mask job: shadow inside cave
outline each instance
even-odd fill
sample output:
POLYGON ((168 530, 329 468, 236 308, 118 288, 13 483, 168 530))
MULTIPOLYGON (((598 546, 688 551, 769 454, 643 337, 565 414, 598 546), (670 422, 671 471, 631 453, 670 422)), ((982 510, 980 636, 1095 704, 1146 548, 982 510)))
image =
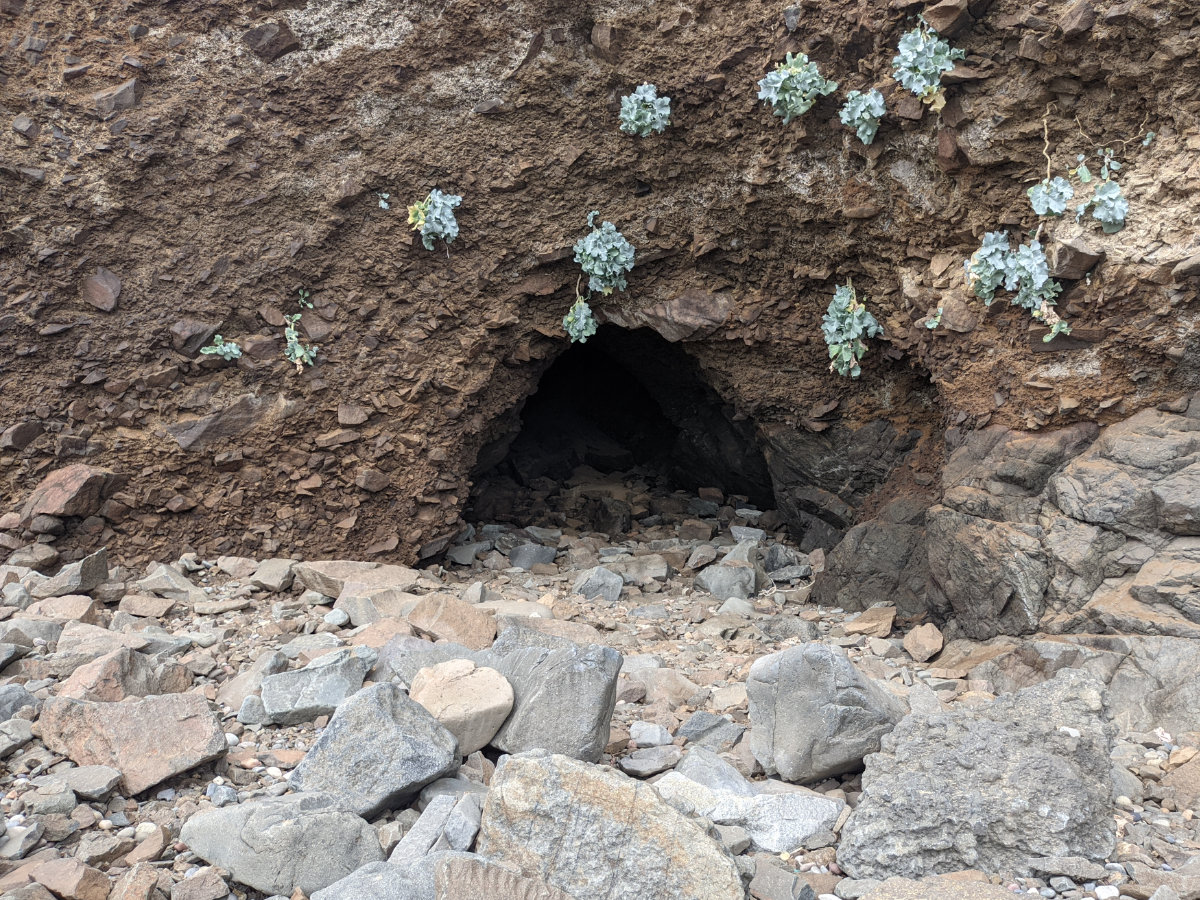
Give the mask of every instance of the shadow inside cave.
POLYGON ((606 324, 586 343, 570 345, 544 372, 534 392, 516 410, 509 429, 482 449, 472 480, 476 483, 467 517, 475 521, 513 521, 528 517, 531 493, 544 495, 571 479, 582 466, 601 474, 635 473, 660 490, 684 490, 694 493, 701 487, 718 488, 725 496, 740 496, 762 509, 774 507, 771 479, 752 422, 734 420, 733 412, 707 381, 699 364, 678 344, 671 344, 650 329, 627 330, 606 324))

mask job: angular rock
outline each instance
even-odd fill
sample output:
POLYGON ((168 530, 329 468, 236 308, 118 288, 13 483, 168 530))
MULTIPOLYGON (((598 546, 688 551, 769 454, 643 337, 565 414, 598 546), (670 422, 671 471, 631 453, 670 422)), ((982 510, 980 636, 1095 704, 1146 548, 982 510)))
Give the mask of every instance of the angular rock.
POLYGON ((107 876, 99 870, 86 865, 75 859, 68 858, 47 861, 37 866, 31 873, 36 881, 64 900, 104 900, 108 897, 110 888, 107 876))
POLYGON ((437 639, 449 640, 475 650, 481 650, 490 647, 496 635, 496 619, 478 607, 445 594, 430 594, 418 602, 407 616, 409 623, 437 639))
POLYGON ((77 795, 86 800, 103 800, 109 796, 121 780, 121 772, 109 766, 99 765, 87 765, 58 770, 52 774, 34 779, 33 783, 38 786, 55 782, 60 782, 77 795))
POLYGON ((384 856, 376 833, 365 821, 341 807, 337 798, 331 794, 305 793, 258 800, 198 813, 185 822, 179 838, 202 859, 229 872, 234 880, 268 894, 291 896, 297 888, 309 896, 371 863, 383 861, 384 856))
POLYGON ((337 709, 331 721, 289 778, 296 791, 323 791, 337 795, 344 807, 368 818, 394 807, 429 783, 457 769, 460 755, 456 739, 425 708, 407 696, 397 684, 375 684, 346 699, 337 709))
POLYGON ((772 853, 789 852, 805 845, 818 836, 817 847, 832 843, 832 832, 846 804, 800 787, 778 793, 762 793, 757 788, 770 782, 756 784, 745 780, 734 768, 711 752, 701 748, 693 748, 687 755, 687 765, 668 774, 654 783, 655 790, 666 802, 687 815, 705 817, 720 825, 734 825, 744 828, 756 848, 772 853))
POLYGON ((7 566, 28 568, 43 574, 58 562, 60 555, 54 548, 47 544, 41 543, 34 543, 13 551, 6 562, 7 566))
POLYGON ((896 607, 886 606, 876 606, 868 609, 852 621, 847 621, 843 627, 846 635, 865 635, 880 638, 886 638, 890 635, 896 615, 896 607))
POLYGON ((751 724, 750 747, 767 774, 779 774, 784 780, 807 782, 848 771, 858 765, 867 754, 877 751, 881 740, 906 713, 904 702, 861 674, 840 649, 820 643, 809 643, 760 658, 752 665, 747 683, 751 724))
POLYGON ((286 671, 288 667, 287 656, 277 651, 267 651, 260 654, 251 665, 236 676, 221 685, 217 695, 217 701, 233 709, 239 709, 247 696, 260 690, 262 681, 264 677, 286 671))
POLYGON ((76 669, 60 686, 58 696, 83 700, 117 702, 131 696, 144 697, 153 694, 172 694, 184 692, 192 686, 193 676, 185 666, 170 662, 160 662, 126 647, 122 647, 76 669))
POLYGON ((226 742, 219 720, 210 710, 203 696, 196 694, 174 694, 118 703, 103 703, 54 697, 45 703, 40 720, 43 741, 52 750, 65 755, 78 765, 102 765, 114 767, 123 773, 123 790, 128 795, 135 795, 172 776, 224 755, 226 742))
POLYGON ((82 291, 82 300, 103 312, 111 312, 116 308, 122 285, 121 279, 106 268, 99 267, 95 275, 90 276, 84 280, 82 291))
MULTIPOLYGON (((263 432, 298 413, 299 405, 282 394, 263 396, 244 394, 228 405, 209 415, 186 418, 164 426, 164 430, 186 451, 202 452, 251 430, 263 432)), ((211 340, 218 329, 217 325, 184 320, 172 327, 174 348, 185 355, 194 356, 211 340)))
POLYGON ((118 610, 133 616, 148 618, 160 618, 166 615, 175 605, 175 600, 146 594, 127 594, 119 601, 118 610))
POLYGON ((1013 894, 1004 887, 984 882, 975 882, 949 878, 915 881, 905 878, 892 877, 861 895, 861 900, 1011 900, 1013 894))
POLYGON ((296 724, 311 720, 321 715, 331 714, 340 703, 361 688, 366 674, 374 662, 375 654, 367 648, 357 647, 337 650, 320 657, 302 669, 266 676, 261 681, 261 698, 269 722, 277 724, 296 724))
POLYGON ((164 564, 157 564, 147 576, 134 583, 134 587, 139 591, 191 605, 208 600, 208 595, 174 567, 164 564))
POLYGON ((0 761, 33 740, 32 726, 26 720, 18 718, 11 718, 6 721, 0 722, 0 761))
POLYGON ((187 876, 172 887, 170 900, 225 900, 229 892, 228 886, 218 872, 213 867, 202 867, 193 874, 187 876))
POLYGON ((629 900, 654 897, 658 900, 743 900, 745 895, 734 859, 699 826, 664 803, 650 787, 604 767, 586 764, 560 755, 532 753, 507 758, 497 767, 483 812, 477 852, 498 863, 511 866, 571 895, 596 900, 629 900))
POLYGON ((243 34, 242 39, 256 56, 265 62, 272 62, 289 53, 300 49, 300 43, 285 21, 280 23, 267 23, 251 29, 243 34))
POLYGON ((0 685, 0 722, 10 719, 21 709, 28 706, 36 707, 39 702, 23 685, 14 683, 0 685))
POLYGON ((1074 856, 1105 860, 1115 847, 1115 828, 1111 813, 1112 783, 1110 753, 1114 728, 1106 719, 1102 682, 1080 670, 1064 669, 1053 680, 1000 698, 986 707, 908 716, 883 741, 881 752, 868 757, 863 782, 863 797, 843 829, 837 863, 854 878, 915 877, 972 868, 988 871, 1012 871, 1029 857, 1074 856))
POLYGON ((530 542, 516 546, 508 552, 509 563, 514 567, 527 570, 538 564, 550 564, 554 562, 557 552, 554 548, 530 542))
POLYGON ((250 579, 250 584, 258 589, 277 593, 288 589, 292 585, 296 560, 273 558, 262 561, 256 569, 250 579))
POLYGON ((617 762, 619 768, 625 773, 637 778, 646 778, 674 767, 683 755, 681 749, 671 745, 640 748, 621 758, 617 762))
POLYGON ((915 662, 926 662, 942 650, 943 644, 943 635, 936 625, 928 623, 912 629, 905 637, 903 641, 903 648, 915 662))
POLYGON ((21 515, 22 522, 29 522, 36 516, 86 517, 96 514, 105 500, 125 480, 109 471, 81 464, 73 464, 57 470, 44 478, 34 490, 22 508, 21 515))
POLYGON ((727 601, 732 598, 745 600, 754 595, 756 583, 755 569, 751 566, 720 563, 706 567, 695 578, 695 586, 706 591, 721 600, 727 601))
POLYGON ((567 645, 556 649, 526 648, 498 657, 492 664, 511 684, 514 694, 514 708, 491 742, 492 746, 510 753, 538 748, 592 762, 599 760, 607 743, 610 724, 616 700, 616 683, 623 659, 619 653, 607 647, 567 645))
POLYGON ((328 597, 337 597, 342 591, 347 581, 361 581, 362 576, 380 566, 376 563, 341 560, 328 560, 296 563, 293 568, 294 575, 305 587, 318 592, 328 597))
POLYGON ((615 603, 619 598, 624 582, 621 576, 600 565, 580 573, 573 586, 573 592, 581 595, 587 599, 601 598, 610 604, 615 603))
POLYGON ((118 85, 93 93, 92 98, 98 114, 103 118, 107 118, 118 112, 133 108, 138 102, 142 93, 141 86, 136 78, 132 78, 118 85))
POLYGON ((30 593, 34 598, 39 599, 85 594, 107 580, 109 571, 107 551, 103 548, 80 561, 63 566, 58 574, 33 584, 30 593))
POLYGON ((466 756, 487 746, 514 707, 514 691, 506 678, 494 669, 476 666, 471 660, 455 659, 419 670, 410 687, 409 696, 423 707, 457 739, 459 756, 466 756))

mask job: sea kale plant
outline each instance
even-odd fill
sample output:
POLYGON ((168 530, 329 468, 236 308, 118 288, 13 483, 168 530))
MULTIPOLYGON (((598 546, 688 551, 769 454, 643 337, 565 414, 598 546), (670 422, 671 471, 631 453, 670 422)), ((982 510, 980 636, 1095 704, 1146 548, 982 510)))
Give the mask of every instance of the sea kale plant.
POLYGON ((771 107, 774 114, 782 117, 785 125, 806 112, 814 105, 818 97, 830 94, 837 88, 837 83, 822 76, 816 63, 810 61, 805 53, 796 54, 788 53, 784 63, 776 63, 776 69, 760 80, 758 97, 771 107))
POLYGON ((597 324, 591 309, 585 298, 578 294, 575 302, 563 320, 563 326, 572 342, 585 343, 589 337, 595 334, 597 329, 597 324))
POLYGON ((443 239, 448 245, 459 235, 459 228, 453 210, 461 204, 463 198, 458 195, 446 194, 435 188, 425 199, 408 207, 408 223, 421 234, 423 246, 432 251, 435 239, 443 239))
POLYGON ((855 90, 849 92, 845 103, 840 110, 840 121, 849 127, 854 128, 860 141, 865 145, 870 145, 876 136, 880 119, 886 112, 884 97, 878 90, 872 89, 865 93, 855 90))
POLYGON ((200 353, 207 355, 216 355, 227 361, 231 361, 242 356, 242 350, 238 343, 231 341, 225 341, 221 335, 217 334, 213 339, 213 343, 200 349, 200 353))
POLYGON ((1060 176, 1055 176, 1044 180, 1028 189, 1027 193, 1034 211, 1039 215, 1047 215, 1058 216, 1064 212, 1074 195, 1074 189, 1068 180, 1060 176))
POLYGON ((861 374, 860 361, 868 349, 863 337, 875 337, 883 334, 882 328, 874 317, 858 300, 852 284, 848 281, 846 285, 838 286, 823 318, 822 330, 831 358, 830 370, 844 376, 857 377, 861 374))
POLYGON ((634 248, 611 222, 605 221, 598 228, 593 225, 594 218, 600 214, 593 210, 586 220, 591 231, 574 245, 575 260, 589 278, 588 289, 608 296, 615 290, 624 290, 627 286, 625 276, 634 266, 634 248))
POLYGON ((661 133, 665 131, 670 121, 670 97, 658 97, 656 85, 645 83, 635 89, 633 93, 622 97, 619 116, 620 131, 641 137, 647 137, 652 133, 661 133))
POLYGON ((1030 311, 1033 317, 1049 326, 1051 330, 1042 340, 1048 342, 1061 333, 1070 334, 1070 326, 1054 311, 1055 299, 1061 292, 1061 286, 1049 276, 1047 260, 1040 244, 1036 239, 1012 249, 1006 232, 990 232, 985 234, 980 248, 965 264, 968 286, 989 307, 1001 287, 1013 294, 1011 302, 1030 311))
MULTIPOLYGON (((1097 155, 1100 159, 1099 181, 1093 190, 1092 196, 1075 208, 1077 221, 1090 209, 1093 218, 1100 222, 1104 232, 1110 234, 1118 232, 1124 228, 1129 206, 1114 175, 1121 170, 1122 164, 1114 158, 1114 153, 1111 148, 1097 149, 1097 155)), ((1086 155, 1078 154, 1076 168, 1069 171, 1085 185, 1090 185, 1095 179, 1086 164, 1086 155)))
POLYGON ((305 343, 298 333, 298 327, 302 313, 297 313, 292 315, 284 315, 285 327, 284 333, 286 345, 284 351, 285 358, 295 365, 297 373, 302 373, 305 367, 314 365, 317 355, 318 349, 317 345, 305 343))
POLYGON ((919 25, 902 36, 898 46, 898 53, 893 59, 893 76, 902 86, 916 95, 935 110, 940 110, 945 104, 944 92, 941 85, 941 75, 954 69, 954 60, 965 57, 965 51, 953 48, 943 39, 922 19, 919 25))

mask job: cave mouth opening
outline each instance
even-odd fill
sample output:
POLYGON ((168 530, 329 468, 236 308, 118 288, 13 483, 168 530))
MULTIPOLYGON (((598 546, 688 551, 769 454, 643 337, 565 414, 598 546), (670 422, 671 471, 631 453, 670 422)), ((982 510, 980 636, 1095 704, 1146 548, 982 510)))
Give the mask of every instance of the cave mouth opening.
POLYGON ((733 412, 707 381, 699 364, 680 347, 648 329, 628 330, 606 324, 588 342, 570 345, 546 369, 533 392, 511 413, 509 429, 482 449, 472 479, 475 484, 467 512, 468 520, 484 523, 506 521, 525 525, 554 520, 546 498, 581 478, 633 474, 658 491, 683 490, 693 494, 703 487, 718 488, 726 497, 743 497, 763 511, 775 506, 771 479, 752 422, 734 420, 733 412))

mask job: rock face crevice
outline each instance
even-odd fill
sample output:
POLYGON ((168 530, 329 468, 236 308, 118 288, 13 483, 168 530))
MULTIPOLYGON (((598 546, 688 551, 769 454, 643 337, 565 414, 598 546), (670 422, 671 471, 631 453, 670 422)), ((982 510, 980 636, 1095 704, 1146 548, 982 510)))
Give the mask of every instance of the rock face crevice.
MULTIPOLYGON (((410 561, 441 546, 458 525, 488 428, 528 392, 563 340, 560 325, 579 275, 570 253, 592 208, 619 226, 639 251, 627 293, 596 303, 601 320, 686 342, 720 397, 782 443, 859 432, 885 420, 897 435, 873 437, 886 449, 941 420, 955 427, 1058 428, 1079 421, 1113 422, 1192 389, 1198 246, 1190 214, 1199 185, 1191 129, 1200 104, 1192 4, 1166 0, 1126 8, 1053 0, 1035 13, 1014 0, 938 6, 941 26, 968 55, 947 78, 947 104, 939 117, 899 90, 888 74, 897 42, 916 9, 833 2, 786 12, 766 1, 722 7, 540 2, 485 8, 471 0, 453 0, 434 15, 418 2, 311 3, 251 12, 229 2, 117 4, 26 0, 0 10, 6 122, 0 178, 10 216, 0 246, 0 491, 16 506, 48 471, 78 461, 131 478, 95 518, 70 522, 61 546, 77 552, 100 546, 149 559, 162 549, 304 557, 340 553, 410 561), (1099 146, 1120 146, 1131 213, 1123 232, 1103 235, 1091 221, 1047 221, 1041 237, 1066 288, 1059 305, 1076 332, 1044 345, 1023 310, 966 297, 960 266, 987 229, 1035 230, 1023 191, 1044 176, 1044 136, 1057 173, 1099 146), (864 148, 838 121, 834 96, 786 127, 755 100, 755 82, 788 52, 807 51, 844 90, 880 87, 889 105, 876 143, 864 148), (850 277, 885 330, 854 383, 830 375, 819 322, 835 286, 850 277), (464 195, 460 236, 447 253, 426 251, 407 229, 402 208, 437 187, 464 195), (615 127, 620 96, 645 80, 673 99, 674 123, 666 134, 638 141, 615 127), (283 316, 299 312, 319 362, 299 375, 283 357, 283 316), (244 346, 236 364, 198 354, 215 333, 244 346), (312 310, 298 306, 297 290, 311 291, 312 310), (942 326, 924 327, 940 306, 942 326)), ((857 518, 797 495, 788 501, 821 547, 857 518)), ((882 478, 870 453, 857 474, 810 482, 854 507, 839 485, 882 478)))

